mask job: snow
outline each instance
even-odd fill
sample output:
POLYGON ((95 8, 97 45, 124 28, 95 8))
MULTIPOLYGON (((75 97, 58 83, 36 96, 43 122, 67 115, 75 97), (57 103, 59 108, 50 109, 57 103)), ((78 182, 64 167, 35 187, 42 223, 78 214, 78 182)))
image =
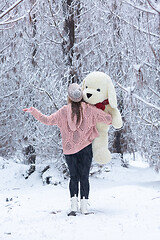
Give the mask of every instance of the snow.
MULTIPOLYGON (((29 167, 22 164, 0 158, 0 174, 1 178, 0 185, 0 240, 26 240, 30 239, 35 240, 62 240, 66 239, 83 240, 93 239, 108 240, 133 240, 137 239, 146 240, 160 240, 160 178, 159 174, 155 173, 141 157, 140 155, 136 155, 136 159, 134 162, 130 154, 124 157, 129 161, 129 168, 123 168, 118 157, 114 157, 112 161, 108 166, 107 171, 104 171, 100 174, 90 178, 91 187, 89 204, 89 209, 95 213, 86 216, 79 213, 77 217, 68 217, 67 213, 69 209, 70 203, 68 187, 68 180, 61 181, 61 184, 55 185, 44 185, 38 171, 34 172, 27 180, 22 176, 29 167)), ((54 169, 54 176, 59 176, 54 169)))
POLYGON ((133 66, 136 71, 139 71, 140 69, 143 65, 141 64, 134 64, 133 66))

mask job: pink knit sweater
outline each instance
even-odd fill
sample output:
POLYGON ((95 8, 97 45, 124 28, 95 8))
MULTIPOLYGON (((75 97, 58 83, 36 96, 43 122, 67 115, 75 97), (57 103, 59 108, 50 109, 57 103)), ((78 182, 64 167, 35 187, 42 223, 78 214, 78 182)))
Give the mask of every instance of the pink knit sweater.
POLYGON ((72 121, 72 113, 71 104, 66 105, 64 106, 56 112, 52 114, 49 116, 43 115, 41 112, 34 108, 32 108, 31 114, 38 120, 44 124, 49 125, 57 125, 60 129, 62 137, 63 153, 67 155, 76 153, 77 152, 81 150, 85 147, 92 143, 92 142, 95 138, 99 136, 98 132, 96 128, 96 123, 101 122, 105 123, 109 125, 111 124, 111 115, 110 115, 99 109, 94 106, 82 102, 81 104, 82 108, 82 114, 80 121, 78 125, 76 123, 76 116, 72 121))

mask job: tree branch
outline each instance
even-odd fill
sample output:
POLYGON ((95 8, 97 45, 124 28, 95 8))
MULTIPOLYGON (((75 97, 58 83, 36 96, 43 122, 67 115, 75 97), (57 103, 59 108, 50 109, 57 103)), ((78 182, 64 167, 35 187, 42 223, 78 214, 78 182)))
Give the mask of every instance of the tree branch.
POLYGON ((129 25, 136 29, 136 30, 146 34, 149 35, 159 38, 160 38, 160 35, 154 34, 156 33, 149 32, 132 24, 117 14, 110 9, 111 14, 115 15, 115 16, 129 25))
POLYGON ((160 98, 160 95, 152 89, 153 88, 148 87, 156 96, 160 98))
MULTIPOLYGON (((29 13, 29 16, 31 12, 37 3, 37 1, 32 5, 31 9, 30 9, 22 16, 16 19, 15 19, 8 21, 8 19, 3 21, 3 22, 0 23, 0 25, 2 25, 11 24, 16 22, 20 20, 25 18, 27 14, 28 15, 29 13)), ((8 11, 10 11, 20 3, 21 2, 24 0, 20 0, 22 1, 18 1, 20 2, 16 4, 13 4, 15 5, 13 8, 13 5, 12 5, 12 9, 10 10, 8 11)), ((8 12, 5 14, 6 15, 8 12)))
POLYGON ((41 88, 36 87, 35 85, 31 83, 33 87, 40 91, 41 92, 45 92, 43 93, 48 94, 46 95, 50 98, 54 105, 57 111, 58 109, 58 108, 54 101, 54 100, 46 90, 41 88))
POLYGON ((25 0, 18 0, 18 1, 14 3, 14 4, 1 14, 0 15, 0 19, 3 17, 17 6, 23 1, 25 0))
POLYGON ((160 14, 160 10, 156 9, 154 5, 152 5, 154 4, 149 1, 151 0, 147 0, 147 1, 151 8, 160 14))
POLYGON ((25 18, 25 17, 29 12, 26 13, 26 14, 16 19, 9 21, 6 22, 6 21, 0 23, 0 25, 2 25, 11 24, 16 22, 24 18, 25 18))
POLYGON ((129 1, 125 0, 123 0, 122 3, 127 4, 135 8, 135 9, 139 9, 138 10, 152 14, 156 14, 155 11, 150 10, 145 8, 140 7, 135 5, 129 1))
POLYGON ((151 107, 159 111, 160 111, 160 107, 159 107, 148 102, 143 99, 136 94, 134 94, 131 90, 130 92, 130 88, 126 88, 121 85, 121 84, 116 81, 116 82, 121 89, 122 89, 129 94, 131 94, 131 96, 137 99, 150 107, 151 107))
POLYGON ((50 4, 50 0, 48 0, 49 9, 53 20, 55 26, 59 35, 63 40, 64 42, 64 38, 60 31, 56 22, 54 16, 52 9, 51 2, 50 4))

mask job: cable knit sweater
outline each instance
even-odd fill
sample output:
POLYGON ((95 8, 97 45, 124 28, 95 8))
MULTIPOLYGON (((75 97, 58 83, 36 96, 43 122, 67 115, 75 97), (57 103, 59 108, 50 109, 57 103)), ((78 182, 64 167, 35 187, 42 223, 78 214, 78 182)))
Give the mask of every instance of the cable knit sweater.
POLYGON ((81 104, 82 110, 81 118, 79 123, 77 126, 76 121, 76 115, 72 121, 72 113, 71 104, 66 105, 64 106, 56 112, 52 114, 49 116, 44 115, 39 111, 35 108, 32 108, 31 114, 39 121, 44 124, 49 125, 57 125, 60 129, 62 137, 63 153, 67 155, 76 153, 77 152, 81 150, 85 147, 92 143, 92 142, 95 138, 99 136, 99 134, 96 128, 96 123, 101 122, 105 123, 109 125, 111 124, 111 115, 110 115, 99 109, 94 106, 82 102, 81 104))

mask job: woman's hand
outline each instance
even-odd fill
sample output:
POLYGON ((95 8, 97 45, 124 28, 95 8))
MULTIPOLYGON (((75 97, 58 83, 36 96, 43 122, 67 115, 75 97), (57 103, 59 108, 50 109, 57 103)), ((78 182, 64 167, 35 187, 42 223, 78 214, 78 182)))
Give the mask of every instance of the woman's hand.
POLYGON ((32 112, 33 111, 33 107, 29 107, 31 108, 26 108, 22 110, 25 112, 32 112))

